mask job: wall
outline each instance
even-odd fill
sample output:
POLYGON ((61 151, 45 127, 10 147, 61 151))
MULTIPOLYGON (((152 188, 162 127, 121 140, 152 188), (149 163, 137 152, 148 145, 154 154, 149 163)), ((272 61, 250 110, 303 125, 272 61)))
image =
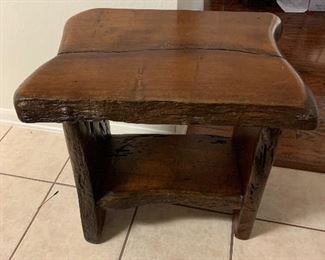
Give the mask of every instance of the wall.
POLYGON ((178 0, 177 3, 177 9, 180 10, 203 10, 204 8, 204 0, 178 0))
MULTIPOLYGON (((66 20, 73 15, 87 9, 102 7, 119 8, 163 9, 200 9, 201 0, 104 0, 55 0, 0 0, 0 34, 1 32, 0 45, 0 121, 7 121, 11 123, 18 123, 16 115, 13 108, 13 102, 12 98, 15 90, 19 85, 28 75, 42 64, 51 58, 56 55, 60 41, 63 27, 66 20)), ((149 132, 158 130, 164 132, 171 132, 175 131, 175 126, 151 126, 150 128, 146 127, 149 132)), ((132 125, 131 129, 141 132, 144 126, 132 125)), ((118 123, 115 131, 122 131, 126 125, 118 123)), ((53 123, 49 125, 56 127, 53 123)), ((46 124, 41 126, 49 126, 46 124)))

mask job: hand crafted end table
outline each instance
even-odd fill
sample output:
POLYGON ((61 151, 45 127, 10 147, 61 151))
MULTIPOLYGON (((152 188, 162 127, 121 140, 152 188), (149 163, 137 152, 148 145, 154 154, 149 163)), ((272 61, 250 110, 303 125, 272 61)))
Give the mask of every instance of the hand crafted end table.
POLYGON ((84 235, 89 242, 99 243, 106 208, 127 208, 152 203, 173 203, 228 210, 237 215, 235 233, 238 238, 245 239, 249 238, 267 179, 274 159, 277 142, 282 128, 313 129, 317 127, 317 109, 311 93, 299 76, 277 49, 276 40, 279 36, 281 23, 278 17, 268 13, 254 13, 134 10, 93 9, 74 16, 66 24, 58 55, 35 71, 17 90, 14 101, 18 117, 25 122, 59 122, 63 124, 77 188, 84 235), (201 135, 110 135, 109 120, 148 124, 213 125, 233 125, 236 129, 232 138, 201 135))

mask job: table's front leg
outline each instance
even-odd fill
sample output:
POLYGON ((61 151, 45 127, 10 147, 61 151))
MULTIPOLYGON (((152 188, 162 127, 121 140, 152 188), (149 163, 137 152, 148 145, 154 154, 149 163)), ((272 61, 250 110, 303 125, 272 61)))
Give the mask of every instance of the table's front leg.
POLYGON ((233 141, 236 151, 239 171, 242 185, 243 199, 242 206, 239 212, 236 212, 235 233, 236 237, 240 239, 249 239, 257 213, 268 177, 275 157, 275 151, 281 131, 280 129, 272 128, 237 127, 234 131, 233 141))
POLYGON ((100 208, 96 205, 96 201, 99 199, 101 191, 101 178, 104 173, 105 159, 103 157, 105 146, 109 145, 110 137, 109 121, 78 121, 76 122, 67 122, 63 124, 67 144, 78 194, 79 204, 83 230, 85 239, 92 243, 99 243, 103 224, 105 219, 105 211, 100 208))

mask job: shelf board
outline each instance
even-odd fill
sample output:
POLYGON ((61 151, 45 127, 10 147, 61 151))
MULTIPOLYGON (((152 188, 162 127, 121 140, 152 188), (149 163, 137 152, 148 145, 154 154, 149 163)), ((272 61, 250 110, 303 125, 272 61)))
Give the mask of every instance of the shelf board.
POLYGON ((214 136, 192 136, 170 135, 124 135, 120 136, 112 136, 110 147, 107 156, 107 173, 103 174, 102 187, 103 195, 97 203, 104 208, 126 208, 151 203, 179 203, 213 208, 234 209, 240 208, 241 202, 241 193, 235 154, 229 138, 214 136))

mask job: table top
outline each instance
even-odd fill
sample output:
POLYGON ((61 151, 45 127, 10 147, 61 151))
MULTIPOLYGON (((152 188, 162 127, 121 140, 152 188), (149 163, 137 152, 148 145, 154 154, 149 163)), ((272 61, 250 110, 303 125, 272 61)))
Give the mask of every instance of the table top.
POLYGON ((98 9, 93 9, 74 16, 66 24, 58 55, 33 73, 18 89, 15 96, 15 105, 19 118, 26 122, 60 122, 85 119, 90 120, 107 119, 134 123, 243 125, 311 129, 317 127, 317 109, 311 93, 299 76, 278 50, 276 43, 281 27, 281 20, 271 13, 173 11, 98 9))

